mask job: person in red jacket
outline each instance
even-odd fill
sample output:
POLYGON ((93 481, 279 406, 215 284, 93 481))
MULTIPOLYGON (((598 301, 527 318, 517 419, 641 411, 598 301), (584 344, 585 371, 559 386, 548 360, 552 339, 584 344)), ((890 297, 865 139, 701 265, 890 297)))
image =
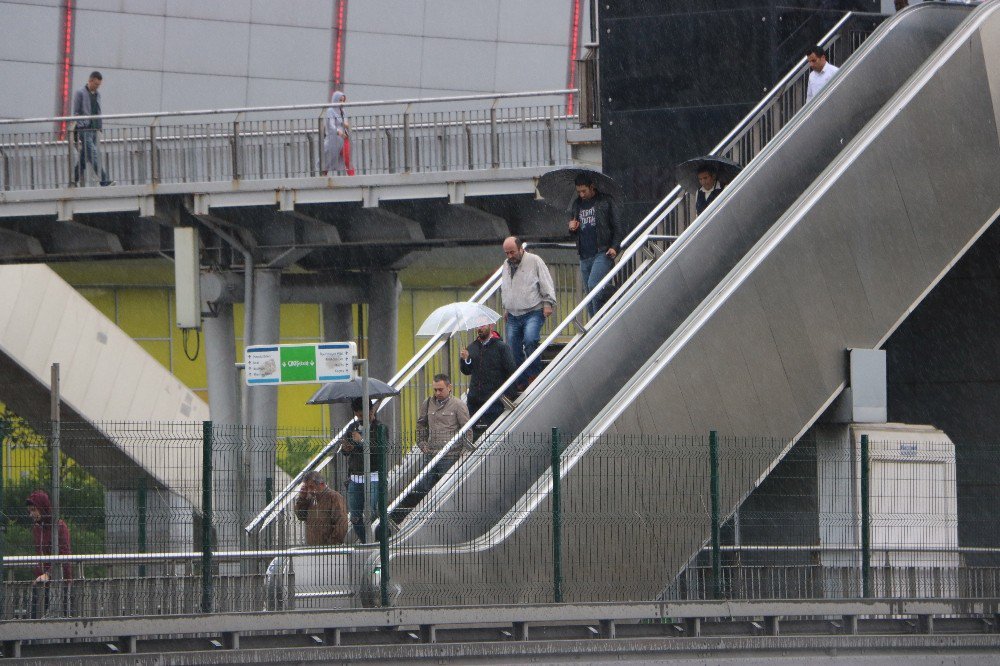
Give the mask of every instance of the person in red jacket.
MULTIPOLYGON (((52 555, 52 514, 50 498, 44 490, 34 490, 26 501, 28 513, 33 522, 32 529, 36 555, 52 555)), ((34 570, 35 577, 33 591, 32 616, 37 617, 47 612, 49 604, 49 585, 52 563, 42 560, 36 566, 34 570), (39 613, 39 604, 43 604, 43 609, 39 613)), ((60 555, 68 555, 72 553, 69 531, 65 521, 58 520, 58 546, 60 555)), ((63 581, 71 581, 73 571, 71 562, 64 562, 62 567, 63 581)), ((65 594, 66 605, 68 615, 69 595, 65 594)))

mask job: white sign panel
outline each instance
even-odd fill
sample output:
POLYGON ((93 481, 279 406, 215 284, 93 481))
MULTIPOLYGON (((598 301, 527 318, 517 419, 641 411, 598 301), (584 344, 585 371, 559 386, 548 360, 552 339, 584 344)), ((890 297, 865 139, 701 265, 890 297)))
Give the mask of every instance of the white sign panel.
POLYGON ((272 345, 259 345, 247 347, 245 351, 245 380, 248 385, 268 385, 322 383, 353 380, 356 375, 353 364, 357 354, 356 344, 352 342, 326 342, 324 343, 272 345))

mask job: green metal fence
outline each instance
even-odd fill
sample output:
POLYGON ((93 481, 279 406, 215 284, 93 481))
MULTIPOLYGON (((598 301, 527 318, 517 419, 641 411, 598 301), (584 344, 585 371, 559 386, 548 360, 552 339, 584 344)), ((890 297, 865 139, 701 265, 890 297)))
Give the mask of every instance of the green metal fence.
MULTIPOLYGON (((887 597, 1000 598, 1000 539, 994 507, 1000 495, 1000 457, 993 446, 951 442, 925 433, 869 434, 845 426, 809 435, 798 442, 710 433, 682 436, 643 435, 590 438, 556 432, 493 436, 467 451, 435 487, 378 522, 379 543, 358 544, 351 529, 344 545, 307 544, 303 524, 291 510, 259 536, 245 532, 246 520, 327 441, 325 433, 283 430, 264 431, 198 423, 62 424, 59 519, 67 523, 72 553, 55 559, 28 515, 26 501, 34 491, 52 492, 49 441, 24 424, 4 422, 0 530, 0 618, 83 617, 324 607, 473 603, 733 598, 774 599, 887 597), (787 450, 778 461, 773 450, 787 450)), ((390 433, 387 468, 394 470, 415 441, 413 433, 390 433)), ((344 456, 337 453, 325 476, 331 488, 345 493, 344 456)), ((390 472, 384 475, 390 501, 402 489, 390 472)))

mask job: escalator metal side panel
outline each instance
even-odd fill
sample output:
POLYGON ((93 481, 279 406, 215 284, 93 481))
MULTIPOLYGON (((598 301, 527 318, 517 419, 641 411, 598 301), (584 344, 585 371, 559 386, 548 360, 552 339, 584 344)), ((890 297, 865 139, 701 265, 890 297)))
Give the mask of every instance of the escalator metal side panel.
MULTIPOLYGON (((725 434, 760 435, 751 448, 723 436, 721 458, 739 458, 743 464, 720 470, 723 511, 732 511, 841 390, 845 381, 843 354, 848 347, 877 348, 1000 214, 1000 194, 993 180, 981 176, 1000 172, 1000 106, 996 106, 1000 42, 1000 1, 986 4, 915 75, 678 328, 564 454, 563 492, 581 502, 623 493, 650 503, 640 518, 610 522, 598 540, 591 525, 572 520, 564 526, 565 600, 647 599, 657 583, 667 583, 702 545, 708 533, 708 456, 688 461, 686 448, 672 449, 670 435, 703 434, 714 428, 725 434), (649 432, 663 436, 648 464, 629 468, 620 478, 609 475, 600 460, 611 452, 589 438, 604 434, 627 437, 649 432), (679 458, 687 460, 682 473, 662 463, 679 458), (820 325, 831 329, 818 335, 812 330, 820 325)), ((443 595, 471 582, 487 580, 501 602, 551 599, 551 573, 539 564, 539 556, 550 551, 550 476, 546 473, 490 531, 467 543, 402 552, 394 560, 394 578, 403 588, 402 602, 416 602, 432 580, 443 595)))

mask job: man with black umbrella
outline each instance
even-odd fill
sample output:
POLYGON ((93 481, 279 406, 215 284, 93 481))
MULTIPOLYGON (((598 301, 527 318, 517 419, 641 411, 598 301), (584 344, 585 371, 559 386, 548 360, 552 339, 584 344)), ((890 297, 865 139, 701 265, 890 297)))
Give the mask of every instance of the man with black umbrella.
MULTIPOLYGON (((350 520, 359 542, 366 543, 363 515, 365 503, 365 489, 362 424, 364 401, 360 398, 355 398, 351 404, 356 419, 341 442, 341 453, 347 457, 348 482, 347 487, 347 497, 350 520)), ((374 402, 370 408, 370 442, 368 490, 368 506, 373 511, 378 508, 379 471, 382 467, 382 459, 388 447, 388 431, 386 425, 377 419, 377 412, 374 402)))
MULTIPOLYGON (((593 175, 582 171, 574 179, 577 196, 572 202, 567 212, 571 217, 568 226, 570 234, 575 237, 580 263, 582 282, 585 293, 590 293, 613 268, 615 258, 620 251, 625 232, 613 198, 598 191, 593 175)), ((588 312, 592 317, 607 299, 607 289, 594 297, 588 305, 588 312)))
POLYGON ((722 190, 722 186, 717 177, 717 170, 712 165, 704 164, 699 167, 697 173, 698 180, 700 187, 697 194, 696 203, 696 211, 699 216, 710 203, 716 199, 722 190))

